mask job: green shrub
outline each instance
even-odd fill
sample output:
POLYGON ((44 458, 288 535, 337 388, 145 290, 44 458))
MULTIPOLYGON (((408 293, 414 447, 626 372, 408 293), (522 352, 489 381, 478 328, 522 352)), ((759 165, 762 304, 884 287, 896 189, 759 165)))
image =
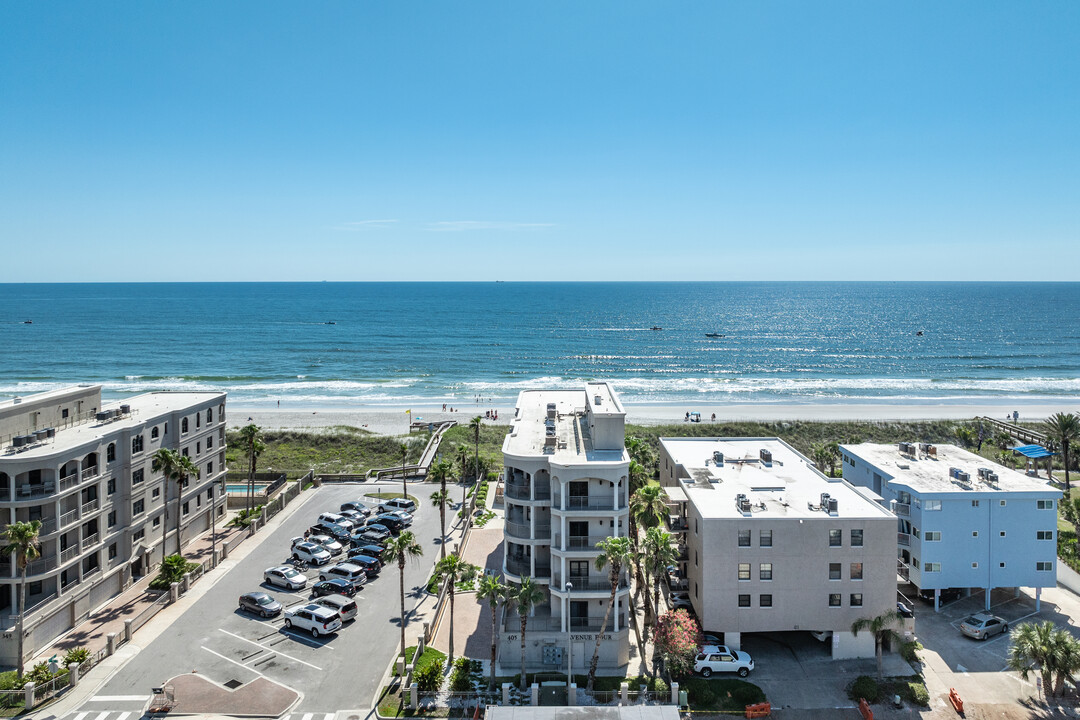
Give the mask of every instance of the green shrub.
POLYGON ((78 648, 73 648, 64 655, 63 664, 65 667, 73 663, 81 664, 90 658, 89 650, 83 646, 78 648))
POLYGON ((743 683, 731 689, 730 694, 734 702, 742 706, 763 702, 765 698, 764 694, 758 686, 748 683, 743 683))
POLYGON ((688 695, 688 700, 693 707, 710 708, 716 703, 716 696, 707 686, 697 688, 688 695))
POLYGON ((919 660, 917 653, 920 650, 924 647, 917 641, 910 641, 902 644, 900 649, 900 653, 904 660, 910 663, 918 662, 919 660))
POLYGON ((924 682, 920 679, 919 681, 908 682, 907 687, 908 691, 906 694, 906 699, 914 704, 926 707, 930 706, 930 696, 924 682))
POLYGON ((863 675, 857 678, 850 687, 848 692, 850 700, 857 701, 864 698, 868 703, 873 703, 877 701, 880 693, 880 689, 876 680, 872 677, 863 675))
POLYGON ((439 690, 442 683, 443 674, 445 662, 443 658, 439 658, 418 669, 414 673, 414 679, 420 691, 431 692, 439 690))
POLYGON ((474 682, 480 672, 481 666, 479 662, 463 657, 459 657, 454 662, 450 677, 451 690, 455 692, 467 692, 474 690, 474 682))
POLYGON ((198 563, 190 562, 184 559, 182 555, 175 554, 166 557, 161 566, 158 576, 151 581, 149 588, 156 590, 167 590, 173 582, 179 582, 183 575, 200 567, 198 563))

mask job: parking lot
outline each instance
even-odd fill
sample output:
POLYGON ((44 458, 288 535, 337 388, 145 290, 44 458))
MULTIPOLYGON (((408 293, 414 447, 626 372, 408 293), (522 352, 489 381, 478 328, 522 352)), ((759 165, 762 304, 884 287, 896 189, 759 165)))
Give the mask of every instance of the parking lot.
MULTIPOLYGON (((323 511, 336 511, 343 502, 354 500, 376 501, 363 495, 381 489, 379 485, 359 483, 324 487, 304 494, 299 505, 267 536, 199 598, 165 633, 154 640, 98 693, 103 697, 131 697, 179 674, 195 672, 225 687, 236 687, 261 676, 296 690, 302 696, 292 712, 319 714, 368 707, 378 683, 400 643, 399 618, 399 574, 395 563, 387 566, 355 595, 359 615, 337 632, 318 639, 301 630, 284 628, 284 618, 263 619, 238 609, 239 595, 261 589, 288 607, 306 602, 310 595, 304 590, 291 592, 262 583, 264 569, 287 563, 291 538, 302 534, 323 511)), ((423 585, 438 554, 439 514, 433 507, 424 507, 431 485, 410 485, 410 492, 419 504, 411 530, 424 548, 424 557, 405 568, 406 608, 412 608, 423 595, 423 585)), ((422 629, 418 623, 408 627, 410 644, 422 629)), ((308 569, 309 585, 318 579, 318 569, 308 569)), ((382 485, 383 490, 401 490, 399 483, 382 485)))

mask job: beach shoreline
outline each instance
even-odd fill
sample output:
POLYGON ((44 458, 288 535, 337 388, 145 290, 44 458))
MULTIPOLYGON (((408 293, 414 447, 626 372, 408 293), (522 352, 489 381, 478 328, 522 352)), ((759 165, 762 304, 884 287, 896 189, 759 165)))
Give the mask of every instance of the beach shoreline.
MULTIPOLYGON (((864 404, 842 403, 707 405, 624 403, 627 423, 643 425, 675 424, 685 422, 686 412, 701 412, 702 424, 712 424, 712 413, 716 415, 716 423, 743 421, 773 422, 778 421, 815 421, 819 422, 961 420, 984 416, 1003 419, 1014 411, 1019 411, 1020 421, 1038 421, 1058 412, 1076 412, 1076 405, 1067 403, 1016 404, 864 404)), ((508 425, 514 417, 514 407, 503 404, 455 406, 455 412, 443 411, 441 405, 418 404, 410 407, 370 406, 351 409, 319 407, 248 408, 229 406, 227 427, 234 428, 254 423, 267 430, 311 430, 342 426, 352 426, 385 435, 403 435, 409 433, 409 421, 438 424, 452 419, 463 425, 479 414, 482 418, 488 410, 497 410, 498 420, 485 419, 486 424, 508 425)))

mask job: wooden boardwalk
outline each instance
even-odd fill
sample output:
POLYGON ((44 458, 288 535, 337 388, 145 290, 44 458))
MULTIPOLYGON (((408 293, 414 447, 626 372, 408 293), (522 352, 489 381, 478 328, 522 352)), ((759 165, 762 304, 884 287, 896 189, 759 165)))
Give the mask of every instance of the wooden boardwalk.
POLYGON ((419 463, 408 465, 369 470, 367 474, 367 479, 377 479, 401 477, 403 470, 406 477, 426 477, 431 465, 434 461, 443 436, 445 432, 456 425, 457 421, 446 421, 437 426, 423 452, 419 463))
POLYGON ((1046 439, 1045 435, 1038 432, 1022 426, 994 419, 987 416, 980 416, 978 420, 989 423, 992 427, 1005 432, 1016 439, 1029 444, 1034 444, 1045 445, 1046 439))

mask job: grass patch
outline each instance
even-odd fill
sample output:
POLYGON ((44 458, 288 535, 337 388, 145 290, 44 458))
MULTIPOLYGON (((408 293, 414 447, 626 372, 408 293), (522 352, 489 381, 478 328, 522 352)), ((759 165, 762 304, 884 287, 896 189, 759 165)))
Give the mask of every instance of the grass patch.
MULTIPOLYGON (((292 478, 298 478, 313 468, 316 473, 338 473, 365 474, 368 470, 402 465, 400 446, 403 440, 408 448, 406 463, 418 462, 430 436, 429 432, 415 433, 407 438, 378 435, 366 430, 345 426, 337 426, 329 428, 299 431, 289 430, 263 430, 263 438, 266 448, 259 456, 257 468, 261 471, 280 471, 292 478)), ((247 468, 246 458, 237 430, 227 432, 226 462, 229 467, 247 468)))
POLYGON ((487 511, 475 520, 474 525, 477 527, 484 527, 495 515, 495 511, 487 511))
MULTIPOLYGON (((445 664, 446 654, 433 648, 428 646, 417 662, 414 668, 414 672, 418 672, 422 669, 435 662, 442 660, 445 664)), ((410 646, 405 650, 406 664, 412 663, 416 650, 416 646, 410 646)), ((396 661, 393 671, 393 675, 398 676, 399 674, 396 661)))
POLYGON ((918 675, 889 677, 880 682, 875 677, 863 675, 857 678, 848 688, 848 698, 856 702, 861 698, 865 698, 868 703, 891 702, 894 696, 899 695, 902 701, 910 705, 929 707, 929 694, 922 677, 918 675))
POLYGON ((743 712, 746 705, 764 702, 766 698, 760 687, 747 681, 730 678, 710 678, 690 677, 680 684, 680 688, 688 692, 688 701, 692 710, 734 711, 743 712))

